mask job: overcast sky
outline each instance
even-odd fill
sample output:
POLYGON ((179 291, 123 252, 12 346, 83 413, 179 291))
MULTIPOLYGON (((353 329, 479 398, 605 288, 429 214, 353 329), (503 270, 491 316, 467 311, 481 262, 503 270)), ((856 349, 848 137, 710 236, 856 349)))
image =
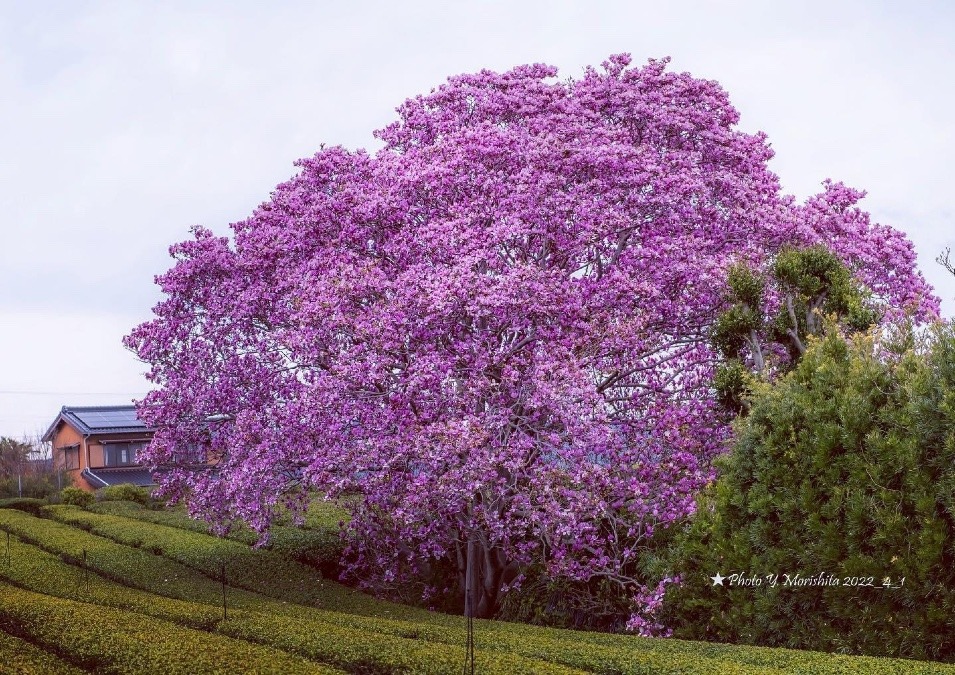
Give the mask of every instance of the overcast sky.
POLYGON ((777 154, 771 165, 787 191, 804 200, 827 176, 869 191, 863 205, 879 221, 904 230, 918 249, 921 268, 943 299, 944 315, 955 316, 955 280, 932 261, 947 246, 955 248, 955 114, 955 4, 948 2, 748 2, 744 1, 652 2, 448 2, 108 2, 0 1, 0 322, 0 435, 17 437, 46 429, 62 406, 125 403, 146 392, 145 367, 121 346, 122 336, 145 318, 159 297, 152 278, 170 266, 167 249, 197 223, 222 233, 266 198, 275 185, 293 175, 293 160, 313 154, 322 144, 377 148, 371 132, 393 120, 395 106, 459 73, 539 61, 556 65, 566 78, 616 52, 630 52, 635 62, 670 55, 673 69, 720 81, 741 113, 743 130, 765 130, 777 154))

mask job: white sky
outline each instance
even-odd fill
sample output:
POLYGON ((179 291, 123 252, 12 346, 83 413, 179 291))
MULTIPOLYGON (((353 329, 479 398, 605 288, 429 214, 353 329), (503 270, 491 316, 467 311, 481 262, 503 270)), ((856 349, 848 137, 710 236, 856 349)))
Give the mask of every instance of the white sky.
POLYGON ((945 246, 955 247, 955 212, 949 200, 955 186, 955 6, 949 2, 766 2, 730 1, 448 2, 106 2, 0 1, 0 435, 17 436, 46 429, 62 406, 124 403, 145 392, 144 368, 119 342, 159 299, 152 279, 171 265, 166 250, 196 222, 221 233, 267 198, 273 187, 293 174, 292 160, 313 154, 322 144, 375 148, 372 132, 393 120, 395 106, 459 73, 541 61, 572 77, 616 52, 631 52, 635 62, 670 55, 673 69, 720 81, 740 111, 745 131, 765 130, 778 155, 772 165, 786 190, 804 199, 828 176, 870 192, 863 204, 876 220, 902 229, 915 242, 923 271, 943 299, 944 315, 955 315, 955 280, 932 261, 945 246))

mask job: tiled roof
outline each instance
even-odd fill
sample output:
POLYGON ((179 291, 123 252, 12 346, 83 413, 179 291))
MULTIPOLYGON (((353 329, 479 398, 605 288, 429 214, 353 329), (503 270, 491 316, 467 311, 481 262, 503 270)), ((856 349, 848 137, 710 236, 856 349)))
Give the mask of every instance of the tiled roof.
POLYGON ((156 485, 150 472, 142 467, 121 468, 86 469, 81 473, 94 487, 102 487, 129 483, 142 487, 156 485))
POLYGON ((70 406, 63 406, 56 419, 44 435, 42 440, 51 440, 59 423, 64 420, 82 434, 109 433, 148 432, 153 430, 138 419, 135 406, 131 405, 118 405, 114 406, 92 406, 88 407, 70 406))

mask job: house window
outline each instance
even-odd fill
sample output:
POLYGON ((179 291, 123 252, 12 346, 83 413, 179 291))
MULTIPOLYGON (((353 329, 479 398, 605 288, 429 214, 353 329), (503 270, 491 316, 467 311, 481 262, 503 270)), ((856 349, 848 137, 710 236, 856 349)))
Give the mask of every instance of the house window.
POLYGON ((137 456, 146 444, 139 442, 120 442, 118 443, 110 443, 104 444, 104 458, 106 467, 117 466, 123 466, 137 464, 137 456))
POLYGON ((63 469, 67 470, 78 469, 79 467, 79 446, 70 446, 68 447, 62 448, 64 454, 63 469))

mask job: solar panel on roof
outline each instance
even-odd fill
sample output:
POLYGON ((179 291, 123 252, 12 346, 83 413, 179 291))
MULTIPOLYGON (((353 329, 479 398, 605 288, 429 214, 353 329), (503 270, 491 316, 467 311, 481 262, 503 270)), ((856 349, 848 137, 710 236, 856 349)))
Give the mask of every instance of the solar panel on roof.
POLYGON ((118 410, 98 410, 76 411, 74 413, 84 424, 91 428, 132 427, 146 427, 137 417, 135 409, 120 409, 118 410))

